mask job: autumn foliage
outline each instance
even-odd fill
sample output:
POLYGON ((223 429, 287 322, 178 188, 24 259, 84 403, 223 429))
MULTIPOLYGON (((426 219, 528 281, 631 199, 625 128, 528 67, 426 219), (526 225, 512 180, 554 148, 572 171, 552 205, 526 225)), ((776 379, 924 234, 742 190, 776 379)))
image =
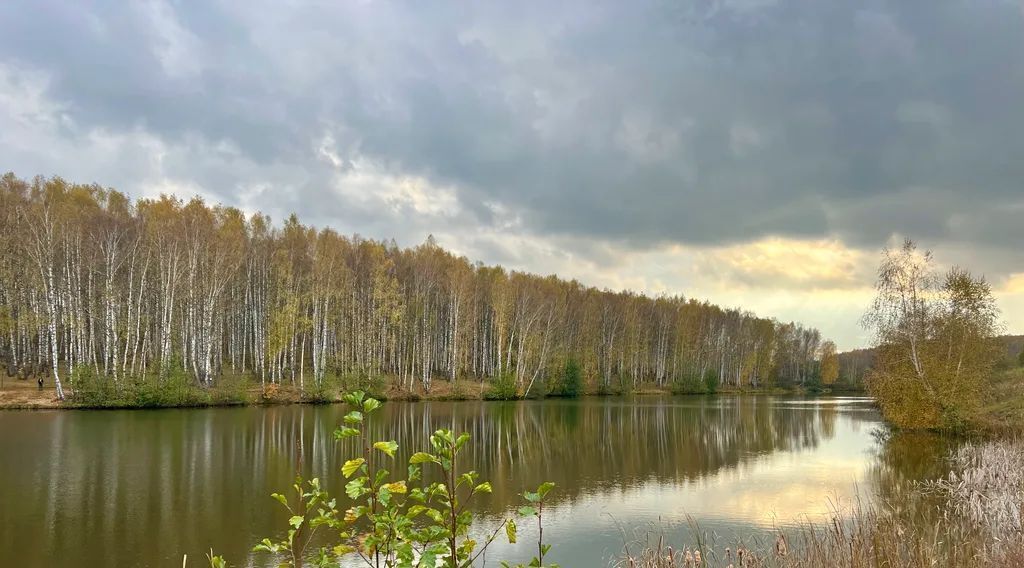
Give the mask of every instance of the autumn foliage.
POLYGON ((869 378, 869 387, 877 399, 887 419, 900 427, 914 429, 961 429, 968 426, 988 400, 993 371, 1002 354, 996 337, 999 329, 998 312, 988 282, 960 268, 952 268, 944 275, 938 274, 931 253, 919 251, 914 243, 908 240, 898 250, 886 250, 879 271, 876 298, 863 320, 875 334, 877 345, 876 361, 869 378))
POLYGON ((567 363, 577 366, 573 373, 594 388, 612 392, 649 382, 666 387, 686 377, 712 375, 723 387, 802 384, 818 375, 821 335, 815 330, 680 296, 658 297, 596 289, 576 282, 481 265, 449 253, 432 240, 412 249, 304 225, 293 215, 278 225, 262 214, 247 215, 235 208, 167 196, 133 201, 119 191, 52 178, 24 181, 9 173, 0 179, 0 360, 8 376, 47 376, 61 385, 85 367, 95 387, 115 392, 140 379, 161 382, 182 369, 199 388, 211 387, 225 375, 251 377, 263 384, 290 384, 304 392, 321 391, 332 378, 355 377, 364 382, 385 377, 397 388, 430 391, 433 380, 503 380, 515 396, 559 390, 567 363))

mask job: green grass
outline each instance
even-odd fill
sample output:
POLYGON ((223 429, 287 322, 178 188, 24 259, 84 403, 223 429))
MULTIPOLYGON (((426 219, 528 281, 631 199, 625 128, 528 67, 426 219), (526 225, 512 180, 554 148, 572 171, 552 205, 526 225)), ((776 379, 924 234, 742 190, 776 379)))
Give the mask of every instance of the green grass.
MULTIPOLYGON (((516 400, 524 397, 511 373, 487 380, 461 379, 453 384, 439 377, 430 392, 423 392, 418 386, 406 391, 396 377, 366 373, 327 374, 319 386, 307 374, 304 390, 287 380, 280 384, 267 383, 264 388, 258 379, 248 374, 224 373, 208 387, 201 387, 181 365, 174 365, 161 376, 154 373, 114 380, 85 366, 66 372, 65 388, 69 398, 58 406, 73 408, 156 408, 301 403, 325 404, 339 402, 339 393, 351 390, 363 390, 380 399, 405 400, 516 400)), ((607 387, 593 377, 588 380, 579 375, 568 380, 563 374, 574 375, 572 369, 554 375, 550 382, 538 377, 527 398, 570 396, 622 396, 634 394, 709 394, 710 387, 719 394, 807 394, 799 388, 765 385, 757 387, 710 384, 702 375, 664 385, 647 382, 635 386, 629 381, 616 376, 607 387)), ((1001 383, 1014 396, 1000 396, 998 405, 993 404, 987 419, 993 430, 999 425, 1024 422, 1024 370, 1016 369, 1000 376, 1001 383)), ((0 402, 0 406, 9 408, 22 404, 33 406, 20 400, 12 402, 0 402)), ((43 398, 52 403, 52 389, 43 398)))
POLYGON ((1001 433, 1024 433, 1024 368, 1019 367, 999 372, 993 378, 991 402, 980 410, 978 416, 972 417, 977 430, 1001 433))

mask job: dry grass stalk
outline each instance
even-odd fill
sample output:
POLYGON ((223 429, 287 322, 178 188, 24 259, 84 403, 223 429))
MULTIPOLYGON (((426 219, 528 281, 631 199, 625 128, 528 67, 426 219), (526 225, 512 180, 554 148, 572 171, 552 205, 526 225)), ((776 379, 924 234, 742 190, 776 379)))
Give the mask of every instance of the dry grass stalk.
POLYGON ((627 551, 616 565, 640 568, 669 568, 701 566, 731 568, 801 568, 808 567, 861 568, 920 568, 942 566, 1024 566, 1024 442, 1017 440, 999 440, 964 444, 952 457, 950 474, 946 478, 918 486, 916 495, 909 496, 910 505, 899 508, 857 503, 849 510, 834 510, 831 521, 823 527, 809 523, 787 535, 779 531, 772 542, 744 543, 739 548, 719 547, 690 520, 690 532, 697 536, 696 553, 688 549, 680 555, 665 545, 662 537, 654 547, 644 546, 635 555, 627 551), (916 506, 916 500, 939 496, 938 505, 916 506))

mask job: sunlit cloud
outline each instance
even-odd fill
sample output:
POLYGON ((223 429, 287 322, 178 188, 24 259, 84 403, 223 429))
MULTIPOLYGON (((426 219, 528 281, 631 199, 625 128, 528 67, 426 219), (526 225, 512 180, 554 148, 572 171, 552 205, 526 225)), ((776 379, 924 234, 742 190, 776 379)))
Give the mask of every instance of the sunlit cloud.
POLYGON ((800 240, 788 238, 770 237, 761 240, 724 247, 711 248, 700 252, 697 257, 697 268, 701 273, 717 276, 725 285, 778 289, 795 288, 808 291, 814 290, 857 289, 863 288, 869 277, 871 264, 875 259, 864 251, 850 248, 838 240, 800 240))

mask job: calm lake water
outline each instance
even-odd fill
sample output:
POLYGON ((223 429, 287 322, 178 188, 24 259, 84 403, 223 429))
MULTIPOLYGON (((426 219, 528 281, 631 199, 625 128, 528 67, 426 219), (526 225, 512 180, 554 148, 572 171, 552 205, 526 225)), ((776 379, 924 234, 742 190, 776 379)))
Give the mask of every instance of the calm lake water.
MULTIPOLYGON (((411 452, 426 449, 429 432, 446 426, 473 436, 467 459, 495 489, 479 506, 484 526, 492 526, 521 503, 518 494, 548 479, 557 485, 546 513, 545 538, 554 544, 550 559, 565 566, 605 566, 622 548, 624 537, 663 532, 670 542, 686 539, 688 515, 723 538, 746 537, 811 520, 827 519, 832 505, 848 506, 853 497, 892 493, 911 480, 932 475, 942 455, 940 443, 930 438, 885 438, 879 414, 867 398, 717 397, 588 398, 575 401, 386 403, 370 425, 377 439, 396 439, 400 445, 401 472, 411 452)), ((287 490, 299 463, 305 473, 330 479, 326 487, 345 501, 339 468, 353 450, 334 441, 332 434, 347 409, 341 405, 128 411, 0 411, 0 566, 181 566, 183 553, 195 567, 211 547, 235 565, 270 566, 270 557, 249 552, 259 538, 278 534, 288 515, 268 495, 287 490)), ((524 560, 536 549, 532 528, 523 526, 518 546, 500 545, 488 553, 490 567, 499 559, 524 560)))

